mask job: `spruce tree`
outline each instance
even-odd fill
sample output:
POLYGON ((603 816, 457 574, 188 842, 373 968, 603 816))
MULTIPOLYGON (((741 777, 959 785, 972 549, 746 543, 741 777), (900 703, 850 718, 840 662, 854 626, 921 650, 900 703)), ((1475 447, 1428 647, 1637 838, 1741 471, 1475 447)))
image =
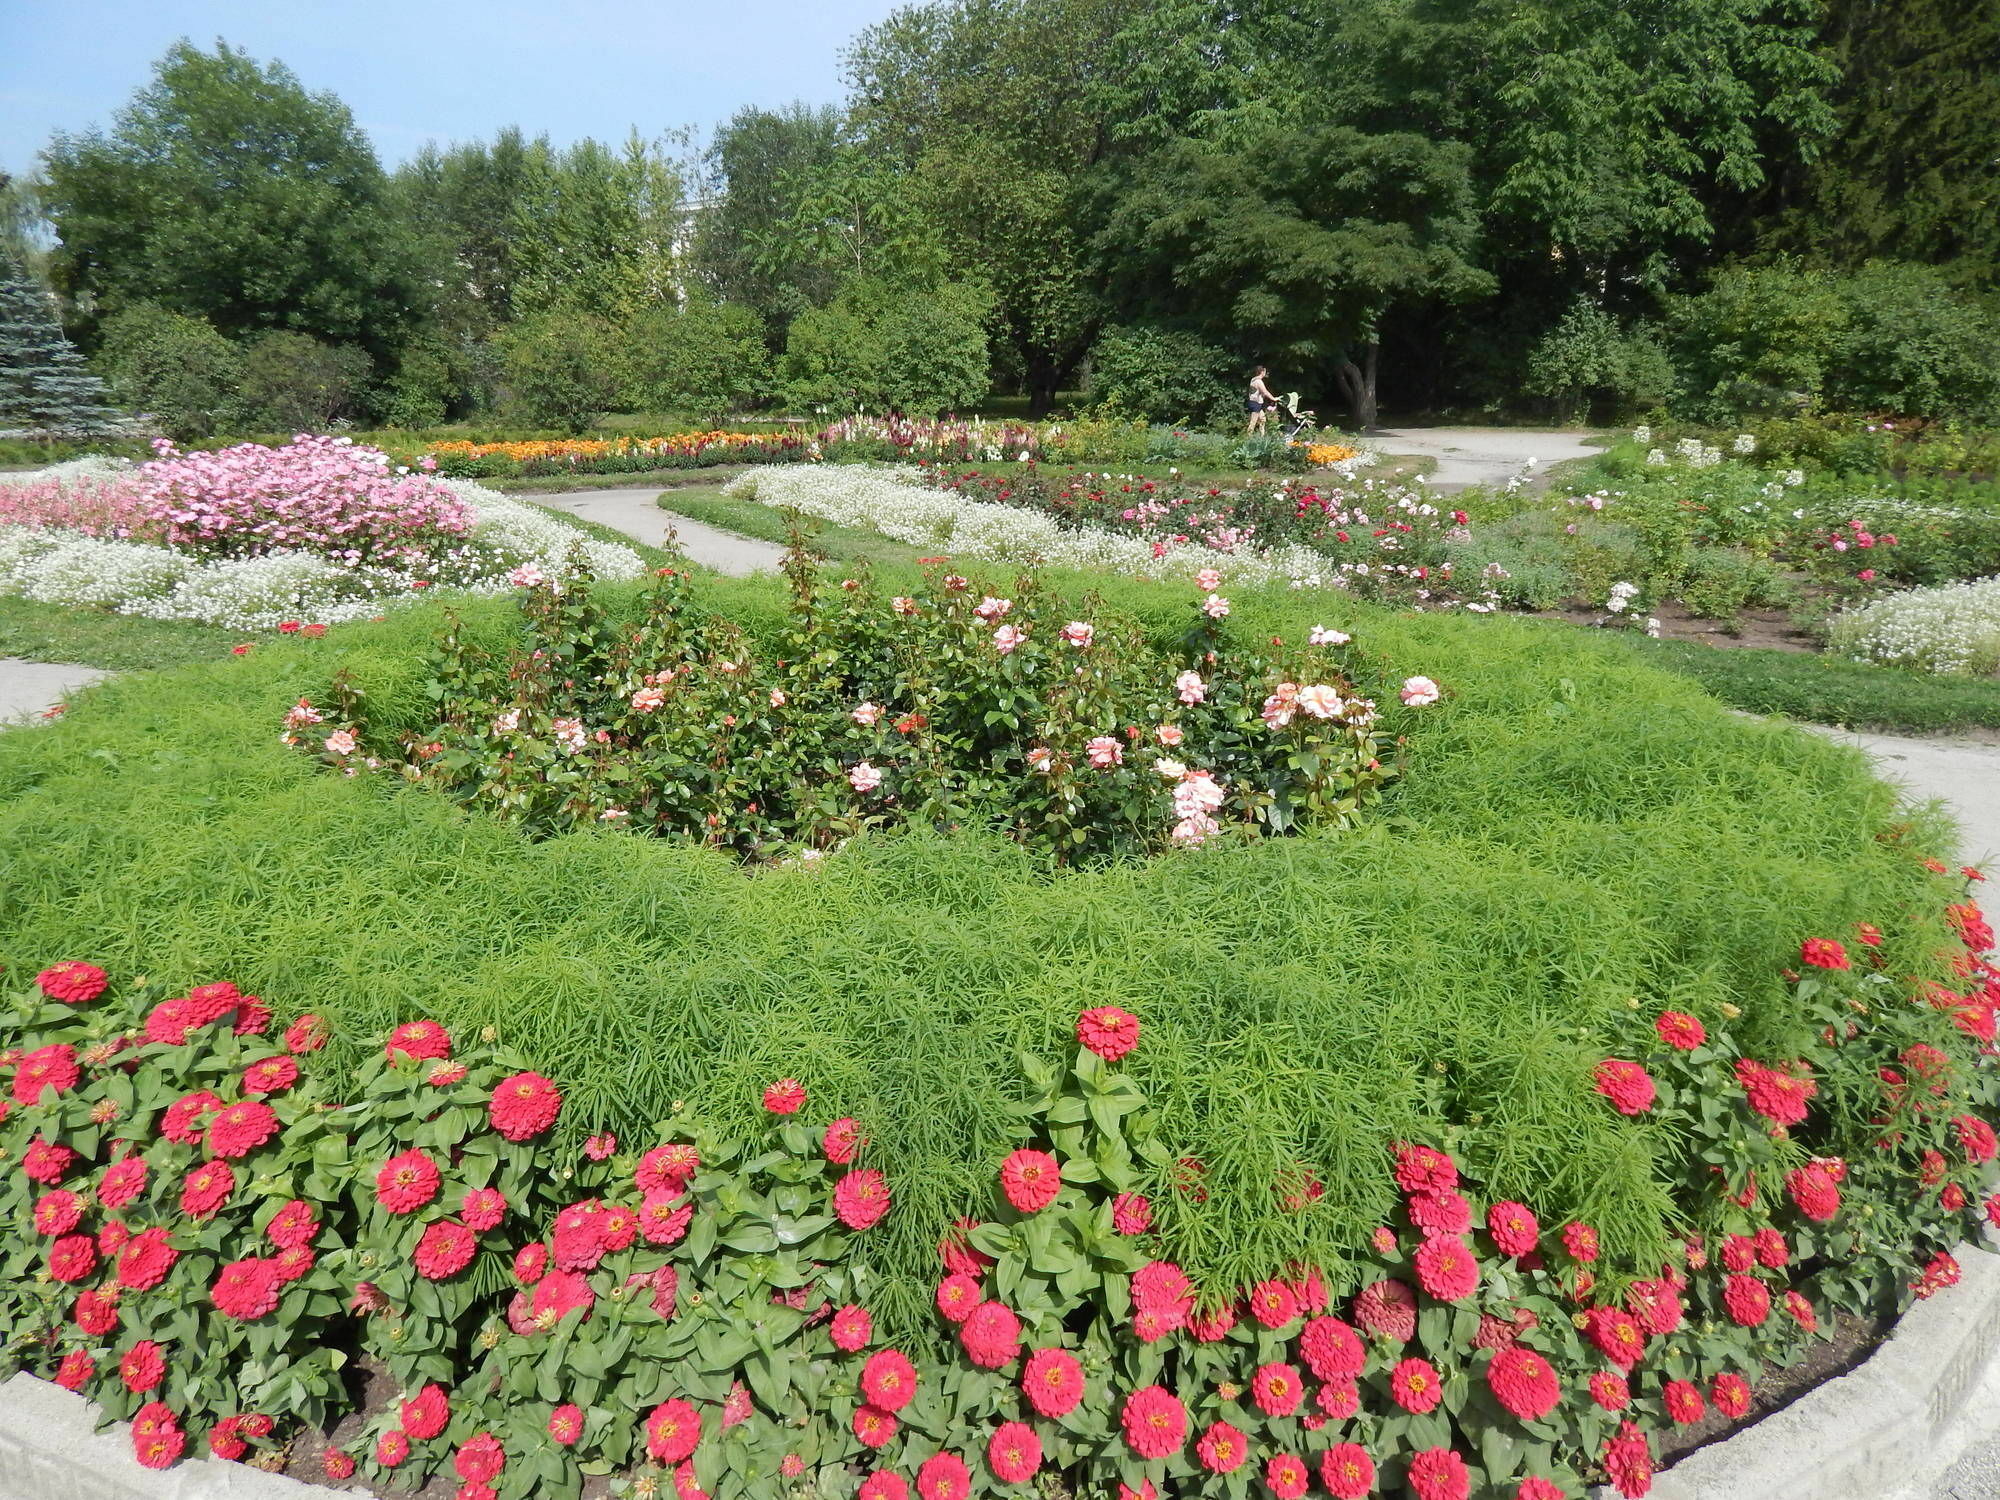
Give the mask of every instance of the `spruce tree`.
POLYGON ((80 436, 104 432, 116 421, 105 404, 103 383, 86 369, 82 358, 59 328, 48 294, 11 260, 0 258, 0 428, 23 428, 37 434, 80 436))

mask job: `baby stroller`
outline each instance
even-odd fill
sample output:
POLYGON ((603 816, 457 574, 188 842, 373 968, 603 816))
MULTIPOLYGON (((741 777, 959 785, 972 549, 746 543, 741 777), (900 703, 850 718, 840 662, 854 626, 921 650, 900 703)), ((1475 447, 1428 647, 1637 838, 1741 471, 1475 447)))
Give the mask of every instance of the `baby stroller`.
POLYGON ((1288 392, 1276 400, 1275 409, 1279 422, 1279 434, 1287 443, 1297 443, 1303 436, 1317 429, 1316 412, 1299 406, 1299 392, 1288 392))

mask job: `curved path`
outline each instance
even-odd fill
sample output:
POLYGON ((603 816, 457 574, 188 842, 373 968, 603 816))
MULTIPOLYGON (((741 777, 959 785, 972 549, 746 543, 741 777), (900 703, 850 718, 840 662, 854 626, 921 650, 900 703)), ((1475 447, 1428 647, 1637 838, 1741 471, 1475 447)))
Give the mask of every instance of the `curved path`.
POLYGON ((1470 427, 1402 427, 1370 429, 1367 436, 1377 441, 1385 454, 1426 456, 1437 459, 1437 466, 1426 482, 1437 491, 1450 492, 1476 485, 1503 485, 1531 462, 1540 470, 1558 461, 1592 456, 1604 446, 1579 431, 1470 427))
POLYGON ((647 545, 659 546, 669 526, 674 528, 677 541, 690 560, 732 577, 777 570, 785 548, 770 542, 744 537, 659 508, 660 489, 620 488, 518 497, 613 528, 647 545))

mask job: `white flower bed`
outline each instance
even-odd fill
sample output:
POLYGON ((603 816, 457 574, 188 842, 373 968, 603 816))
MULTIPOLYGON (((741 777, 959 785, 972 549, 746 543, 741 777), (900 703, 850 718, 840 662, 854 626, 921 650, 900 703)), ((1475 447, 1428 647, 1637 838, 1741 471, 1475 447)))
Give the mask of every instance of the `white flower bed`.
MULTIPOLYGON (((87 606, 160 620, 190 620, 244 630, 270 629, 289 619, 330 624, 366 618, 439 589, 491 594, 511 590, 508 574, 525 563, 557 571, 577 545, 601 578, 628 579, 641 575, 646 565, 632 549, 591 538, 552 514, 467 481, 445 481, 476 514, 472 536, 425 570, 341 566, 309 552, 280 551, 253 558, 207 560, 146 543, 94 538, 66 529, 0 525, 0 592, 58 605, 87 606)), ((102 477, 112 461, 85 458, 31 477, 102 477)))
POLYGON ((1328 558, 1308 547, 1289 545, 1264 551, 1223 554, 1204 546, 1188 545, 1156 557, 1151 541, 1092 528, 1063 528, 1042 512, 964 498, 915 483, 911 471, 850 466, 765 466, 744 474, 725 487, 725 493, 776 507, 788 507, 833 524, 866 528, 931 551, 1020 565, 1037 564, 1150 578, 1191 578, 1202 570, 1225 565, 1232 584, 1288 583, 1295 587, 1328 586, 1328 558))
POLYGON ((2000 576, 1985 579, 1906 591, 1836 615, 1829 625, 1829 639, 1834 650, 1853 659, 1914 668, 1933 673, 1984 675, 2000 670, 2000 576))

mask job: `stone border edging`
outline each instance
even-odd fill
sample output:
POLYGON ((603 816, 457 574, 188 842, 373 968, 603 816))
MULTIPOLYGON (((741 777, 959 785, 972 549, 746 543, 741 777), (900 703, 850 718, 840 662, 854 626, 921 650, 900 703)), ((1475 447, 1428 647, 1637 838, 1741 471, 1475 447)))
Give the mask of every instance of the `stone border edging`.
MULTIPOLYGON (((1652 1500, 1919 1500, 1972 1446, 2000 1432, 2000 1255, 1962 1246, 1962 1277, 1957 1287, 1911 1308, 1871 1358, 1721 1442, 1696 1451, 1656 1478, 1652 1500)), ((307 1500, 344 1493, 204 1456, 160 1472, 145 1469, 133 1458, 123 1423, 96 1433, 96 1408, 86 1399, 23 1373, 0 1385, 0 1500, 307 1500)), ((1614 1490, 1599 1486, 1596 1500, 1619 1500, 1614 1490)))
MULTIPOLYGON (((1809 1390, 1801 1398, 1724 1440, 1693 1452, 1657 1477, 1651 1500, 1919 1500, 1968 1449, 2000 1432, 2000 1255, 1989 1254, 1990 1242, 1960 1247, 1961 1279, 1956 1287, 1911 1307, 1882 1346, 1860 1365, 1809 1390)), ((1599 1486, 1596 1500, 1618 1500, 1615 1490, 1599 1486)))
MULTIPOLYGON (((141 1466, 133 1455, 127 1423, 96 1432, 99 1410, 86 1398, 23 1373, 0 1385, 0 1500, 312 1500, 344 1493, 206 1456, 184 1460, 168 1470, 154 1471, 141 1466)), ((202 1440, 193 1439, 189 1452, 202 1440)))

